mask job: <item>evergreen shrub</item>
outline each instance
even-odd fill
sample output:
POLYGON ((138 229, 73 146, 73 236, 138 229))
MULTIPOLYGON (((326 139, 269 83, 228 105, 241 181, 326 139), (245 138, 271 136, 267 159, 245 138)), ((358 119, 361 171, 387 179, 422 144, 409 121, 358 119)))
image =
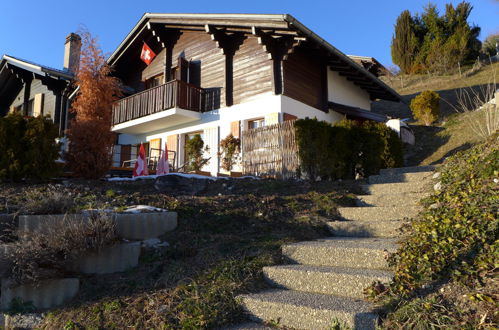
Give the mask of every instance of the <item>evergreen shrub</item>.
POLYGON ((327 179, 352 178, 357 174, 364 176, 376 174, 381 168, 403 166, 401 142, 396 133, 384 124, 367 121, 361 124, 351 120, 344 120, 334 126, 326 122, 308 118, 297 120, 295 125, 296 135, 296 141, 298 145, 300 162, 300 171, 306 174, 312 179, 318 178, 327 179))
POLYGON ((412 112, 415 118, 423 122, 426 126, 430 126, 433 122, 437 120, 440 112, 440 95, 433 91, 428 90, 422 92, 411 101, 410 106, 412 112))
POLYGON ((203 166, 208 163, 209 159, 203 158, 204 151, 208 151, 208 146, 204 147, 204 142, 201 137, 200 134, 196 134, 196 135, 186 142, 185 148, 186 156, 186 171, 200 171, 203 166))
POLYGON ((58 137, 58 129, 52 122, 50 118, 40 116, 35 118, 31 117, 25 118, 21 115, 17 113, 12 113, 0 119, 0 181, 18 181, 22 179, 46 179, 57 174, 58 167, 55 161, 58 158, 59 146, 55 139, 58 137))

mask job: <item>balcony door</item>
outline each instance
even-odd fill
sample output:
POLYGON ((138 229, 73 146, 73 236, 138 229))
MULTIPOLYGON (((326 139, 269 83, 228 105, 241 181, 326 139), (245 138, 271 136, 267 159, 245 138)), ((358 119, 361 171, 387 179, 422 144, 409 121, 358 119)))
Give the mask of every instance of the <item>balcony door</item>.
POLYGON ((174 75, 175 79, 188 83, 197 87, 200 87, 200 61, 189 61, 182 57, 179 57, 177 62, 178 64, 174 71, 174 75))

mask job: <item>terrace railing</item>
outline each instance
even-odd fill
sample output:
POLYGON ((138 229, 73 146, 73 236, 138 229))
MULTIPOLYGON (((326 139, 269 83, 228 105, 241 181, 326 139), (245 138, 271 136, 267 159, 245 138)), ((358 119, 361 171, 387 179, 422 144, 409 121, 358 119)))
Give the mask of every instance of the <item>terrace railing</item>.
POLYGON ((187 110, 202 112, 212 110, 217 108, 219 103, 219 90, 206 90, 185 82, 177 80, 173 80, 162 85, 155 87, 146 90, 119 100, 113 106, 113 125, 115 125, 177 107, 187 110))

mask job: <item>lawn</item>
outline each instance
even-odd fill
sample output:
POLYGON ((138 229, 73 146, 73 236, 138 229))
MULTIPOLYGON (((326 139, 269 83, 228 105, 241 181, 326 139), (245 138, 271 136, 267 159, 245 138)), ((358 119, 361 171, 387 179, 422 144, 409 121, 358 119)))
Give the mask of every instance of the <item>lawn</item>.
POLYGON ((244 316, 235 298, 237 294, 260 290, 266 287, 260 272, 263 266, 281 263, 280 246, 286 243, 319 238, 329 235, 324 222, 336 216, 336 208, 340 205, 347 206, 353 203, 354 184, 350 182, 289 182, 270 180, 238 180, 236 185, 222 180, 212 183, 204 196, 173 196, 156 192, 151 182, 115 182, 70 180, 52 184, 2 184, 0 192, 0 212, 43 212, 49 204, 54 212, 54 202, 45 203, 54 195, 67 197, 57 199, 64 208, 73 212, 89 208, 112 208, 119 209, 136 204, 146 204, 178 212, 179 220, 178 228, 163 237, 169 244, 168 248, 148 252, 142 256, 139 267, 120 274, 83 277, 81 290, 76 299, 69 305, 49 313, 43 325, 46 329, 85 329, 160 328, 198 328, 215 327, 240 321, 244 316))

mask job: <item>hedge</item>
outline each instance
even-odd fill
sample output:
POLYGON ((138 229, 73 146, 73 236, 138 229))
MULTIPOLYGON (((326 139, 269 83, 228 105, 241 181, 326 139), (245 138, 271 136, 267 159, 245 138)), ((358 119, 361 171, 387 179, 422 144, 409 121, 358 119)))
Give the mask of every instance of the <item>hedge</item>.
POLYGON ((0 118, 0 181, 17 181, 28 178, 41 179, 49 178, 57 173, 58 167, 55 161, 58 157, 59 153, 59 145, 55 142, 58 135, 58 130, 49 117, 30 117, 26 118, 16 112, 0 118))
POLYGON ((378 173, 381 168, 392 167, 398 167, 403 165, 402 144, 397 134, 383 123, 367 121, 362 124, 349 120, 344 120, 333 126, 326 122, 308 118, 297 120, 295 125, 296 133, 296 141, 299 149, 300 167, 300 172, 305 174, 312 179, 329 179, 353 178, 357 175, 366 176, 378 173))

